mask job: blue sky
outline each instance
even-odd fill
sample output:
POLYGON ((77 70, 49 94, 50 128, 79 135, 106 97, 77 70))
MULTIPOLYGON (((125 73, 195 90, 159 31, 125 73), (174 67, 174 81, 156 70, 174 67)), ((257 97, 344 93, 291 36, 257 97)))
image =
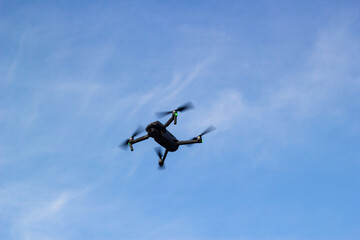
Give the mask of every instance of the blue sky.
POLYGON ((200 239, 263 240, 342 239, 359 239, 360 233, 360 106, 360 5, 358 1, 69 1, 0 1, 0 44, 0 239, 200 239), (168 153, 165 171, 157 171, 157 158, 153 150, 156 144, 152 139, 134 146, 134 152, 120 150, 117 145, 131 134, 136 127, 157 120, 153 112, 172 109, 190 100, 195 104, 196 109, 179 115, 178 124, 168 128, 179 139, 190 139, 212 124, 218 129, 204 138, 204 143, 188 148, 183 146, 175 153, 168 153))

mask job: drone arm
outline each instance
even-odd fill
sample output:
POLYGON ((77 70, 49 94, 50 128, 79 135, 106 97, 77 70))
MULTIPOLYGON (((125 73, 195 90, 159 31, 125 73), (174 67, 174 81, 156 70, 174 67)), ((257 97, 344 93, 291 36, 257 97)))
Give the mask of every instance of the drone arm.
POLYGON ((164 162, 167 155, 168 151, 168 150, 166 149, 163 157, 162 159, 164 162))
POLYGON ((201 137, 197 137, 196 139, 184 141, 178 141, 177 144, 180 145, 185 145, 189 144, 202 143, 202 139, 201 137))
POLYGON ((172 122, 173 121, 174 121, 174 125, 176 125, 177 121, 177 111, 173 111, 172 114, 171 118, 167 121, 164 125, 165 128, 169 126, 172 122))
POLYGON ((136 139, 130 139, 128 143, 128 144, 130 147, 131 151, 133 151, 133 147, 132 145, 139 142, 143 141, 149 138, 149 135, 145 135, 136 139))
POLYGON ((147 134, 143 136, 136 139, 134 139, 130 142, 133 143, 131 144, 143 141, 149 138, 149 134, 148 136, 147 134))

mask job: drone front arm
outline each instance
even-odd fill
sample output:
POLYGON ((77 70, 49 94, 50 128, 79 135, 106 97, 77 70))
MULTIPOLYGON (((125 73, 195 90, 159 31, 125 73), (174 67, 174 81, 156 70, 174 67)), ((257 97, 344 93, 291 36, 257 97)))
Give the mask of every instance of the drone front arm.
POLYGON ((133 149, 132 145, 139 142, 143 141, 149 138, 149 135, 145 135, 136 139, 131 139, 131 137, 128 143, 130 147, 131 151, 133 151, 133 149))
POLYGON ((133 138, 132 143, 135 143, 143 141, 149 138, 149 134, 148 136, 147 134, 143 136, 136 139, 134 139, 133 138))
POLYGON ((177 115, 178 115, 177 111, 173 111, 172 114, 171 118, 164 124, 165 128, 169 126, 172 122, 173 121, 174 121, 174 125, 178 124, 177 123, 177 115))

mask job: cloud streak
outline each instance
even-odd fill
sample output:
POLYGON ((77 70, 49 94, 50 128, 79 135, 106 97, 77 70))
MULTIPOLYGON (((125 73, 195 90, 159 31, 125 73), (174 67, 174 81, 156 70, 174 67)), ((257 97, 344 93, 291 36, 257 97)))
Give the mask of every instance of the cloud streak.
POLYGON ((27 196, 27 201, 29 201, 26 208, 23 208, 19 211, 17 211, 17 218, 13 219, 13 223, 12 234, 14 238, 29 239, 37 238, 40 239, 50 239, 48 238, 64 239, 59 235, 53 234, 57 232, 57 226, 63 225, 64 215, 66 213, 66 218, 71 217, 72 202, 82 196, 87 192, 87 188, 79 191, 70 191, 66 190, 61 192, 54 198, 47 198, 49 199, 39 198, 35 199, 30 196, 27 196))

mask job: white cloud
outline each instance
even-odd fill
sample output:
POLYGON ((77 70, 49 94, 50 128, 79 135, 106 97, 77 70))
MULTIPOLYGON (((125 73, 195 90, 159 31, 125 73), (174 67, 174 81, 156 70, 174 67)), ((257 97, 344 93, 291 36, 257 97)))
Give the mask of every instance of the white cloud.
POLYGON ((197 117, 191 119, 192 123, 193 122, 191 131, 194 131, 196 129, 208 127, 210 125, 214 125, 220 130, 224 131, 238 124, 240 118, 244 119, 250 117, 252 110, 244 100, 240 92, 232 89, 228 89, 221 92, 219 95, 212 98, 208 108, 204 107, 201 107, 196 115, 197 117))
POLYGON ((171 102, 178 97, 188 88, 191 83, 195 81, 199 74, 207 65, 210 60, 210 58, 199 63, 187 74, 179 74, 175 73, 172 80, 169 84, 165 85, 158 85, 149 90, 145 92, 140 91, 126 95, 120 100, 118 100, 109 108, 105 114, 105 120, 109 122, 119 118, 120 115, 123 115, 127 108, 130 108, 126 115, 129 120, 140 110, 146 105, 151 104, 156 106, 163 107, 167 103, 171 102))
POLYGON ((56 198, 49 203, 44 212, 48 214, 55 214, 58 212, 68 204, 72 199, 76 197, 76 195, 72 194, 67 193, 69 192, 63 192, 56 198))
MULTIPOLYGON (((236 138, 236 142, 243 142, 242 150, 250 150, 251 157, 259 159, 273 159, 272 148, 276 146, 281 147, 307 139, 305 128, 315 119, 325 119, 338 118, 350 111, 342 101, 348 95, 354 94, 360 89, 360 72, 358 66, 360 59, 360 42, 357 35, 353 34, 353 21, 329 26, 320 32, 312 50, 305 62, 296 72, 284 72, 283 77, 273 88, 258 92, 263 93, 249 99, 245 98, 241 89, 224 89, 218 94, 212 97, 198 112, 191 120, 191 132, 204 128, 210 125, 214 125, 218 128, 214 135, 223 133, 228 137, 236 138)), ((355 129, 359 124, 352 120, 355 129)))
POLYGON ((72 208, 72 202, 87 192, 88 188, 76 191, 71 191, 67 190, 58 192, 56 197, 48 197, 49 192, 44 192, 35 187, 28 184, 15 185, 11 185, 1 190, 1 195, 3 196, 0 202, 0 210, 3 216, 9 216, 8 221, 11 222, 11 234, 16 239, 55 239, 60 236, 55 235, 56 231, 64 217, 64 213, 70 213, 72 208))
POLYGON ((23 216, 21 222, 24 225, 30 225, 38 223, 40 221, 45 221, 50 218, 52 218, 66 208, 71 202, 73 200, 86 192, 86 189, 78 191, 64 191, 60 193, 57 197, 47 200, 36 203, 32 206, 32 209, 23 216))

